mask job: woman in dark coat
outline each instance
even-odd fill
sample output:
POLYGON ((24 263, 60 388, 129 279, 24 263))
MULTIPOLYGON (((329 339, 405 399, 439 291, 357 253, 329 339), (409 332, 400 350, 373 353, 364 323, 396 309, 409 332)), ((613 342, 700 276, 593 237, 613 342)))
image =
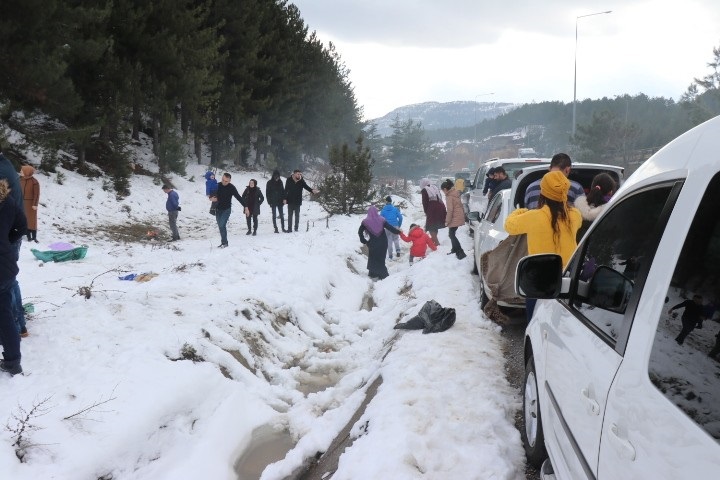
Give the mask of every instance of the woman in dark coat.
POLYGON ((362 221, 358 231, 360 242, 368 246, 368 261, 367 266, 370 278, 374 278, 385 279, 389 274, 385 262, 387 247, 387 236, 385 233, 385 229, 395 234, 401 234, 400 230, 388 224, 384 218, 380 216, 375 206, 370 206, 368 210, 366 218, 362 221))
POLYGON ((242 196, 245 206, 245 211, 248 230, 246 234, 249 235, 256 235, 258 223, 258 216, 260 212, 260 205, 264 202, 264 197, 260 188, 257 187, 257 182, 255 179, 251 179, 242 196))
POLYGON ((3 357, 0 361, 0 370, 15 375, 23 372, 21 366, 20 337, 15 320, 13 289, 15 285, 18 272, 16 242, 25 234, 27 227, 27 222, 21 205, 17 205, 12 198, 8 200, 10 190, 6 179, 1 179, 0 184, 0 345, 2 343, 3 357))
POLYGON ((430 235, 436 246, 440 244, 437 235, 439 229, 445 228, 446 212, 446 207, 442 200, 440 192, 437 186, 432 184, 427 178, 423 178, 420 182, 423 208, 426 216, 426 222, 425 229, 430 235))

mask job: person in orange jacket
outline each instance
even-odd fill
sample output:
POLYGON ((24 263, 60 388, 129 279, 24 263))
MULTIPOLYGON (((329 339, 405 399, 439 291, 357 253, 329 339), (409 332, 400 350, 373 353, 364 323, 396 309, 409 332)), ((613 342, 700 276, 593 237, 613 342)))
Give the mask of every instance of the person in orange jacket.
POLYGON ((405 242, 412 243, 410 250, 409 263, 413 263, 414 258, 425 258, 428 246, 433 251, 437 250, 437 247, 430 236, 421 227, 416 224, 411 224, 407 236, 404 232, 400 232, 400 236, 405 242))

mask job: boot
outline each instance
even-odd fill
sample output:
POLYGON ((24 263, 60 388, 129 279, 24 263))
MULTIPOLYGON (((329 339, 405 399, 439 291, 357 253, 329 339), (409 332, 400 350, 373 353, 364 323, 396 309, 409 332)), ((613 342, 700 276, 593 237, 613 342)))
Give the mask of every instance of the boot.
POLYGON ((457 259, 460 260, 464 259, 467 256, 465 252, 461 248, 456 254, 457 259))
POLYGON ((246 235, 250 235, 252 234, 252 230, 251 229, 247 229, 249 230, 246 232, 246 235))
POLYGON ((285 231, 285 225, 284 218, 281 218, 281 229, 284 233, 285 231))
POLYGON ((14 376, 23 372, 21 367, 20 360, 9 361, 7 360, 0 360, 0 370, 14 376))
POLYGON ((39 243, 37 239, 37 230, 31 230, 32 237, 32 241, 36 242, 34 243, 39 243))
POLYGON ((276 225, 274 228, 274 233, 279 233, 279 231, 276 225))
POLYGON ((256 229, 254 229, 252 233, 253 236, 256 236, 256 229))

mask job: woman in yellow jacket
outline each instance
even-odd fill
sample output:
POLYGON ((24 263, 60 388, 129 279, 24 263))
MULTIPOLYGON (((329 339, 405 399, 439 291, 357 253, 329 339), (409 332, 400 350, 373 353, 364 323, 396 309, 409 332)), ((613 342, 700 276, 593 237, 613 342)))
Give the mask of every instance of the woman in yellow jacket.
MULTIPOLYGON (((511 235, 527 234, 528 254, 552 253, 559 254, 562 258, 564 268, 567 264, 577 246, 576 235, 582 223, 582 218, 578 209, 569 206, 567 202, 570 183, 566 176, 560 171, 551 171, 543 176, 540 186, 541 190, 540 195, 539 208, 531 210, 523 208, 511 212, 505 223, 505 230, 511 235)), ((526 299, 526 313, 528 322, 532 317, 536 299, 526 299)))

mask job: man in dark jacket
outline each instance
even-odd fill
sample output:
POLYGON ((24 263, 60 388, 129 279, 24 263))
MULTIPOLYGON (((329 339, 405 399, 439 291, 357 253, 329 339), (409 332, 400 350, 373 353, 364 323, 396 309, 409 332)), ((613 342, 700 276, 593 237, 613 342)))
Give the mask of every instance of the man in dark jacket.
MULTIPOLYGON (((0 179, 5 179, 8 183, 10 190, 10 196, 17 204, 23 210, 23 197, 18 174, 11 162, 2 154, 2 146, 0 143, 0 179)), ((14 313, 16 323, 22 337, 28 337, 28 332, 26 326, 25 315, 19 283, 16 279, 13 290, 14 313)), ((22 235, 15 242, 15 246, 18 259, 22 243, 22 235)))
POLYGON ((217 208, 216 217, 221 237, 221 243, 217 248, 224 248, 228 246, 227 231, 226 227, 231 213, 231 203, 233 196, 245 207, 244 201, 234 185, 230 181, 232 175, 228 173, 224 173, 215 196, 210 198, 211 201, 217 202, 217 208))
POLYGON ((501 166, 495 168, 494 177, 496 183, 490 191, 489 200, 493 198, 495 194, 504 189, 511 188, 512 184, 512 180, 508 176, 505 169, 501 166))
POLYGON ((679 345, 683 344, 684 340, 693 329, 702 327, 703 313, 702 296, 698 295, 694 295, 692 300, 686 300, 668 310, 668 315, 678 308, 684 308, 684 311, 682 315, 682 330, 675 340, 679 345))
POLYGON ((167 194, 166 209, 168 212, 169 224, 172 236, 171 242, 180 240, 179 232, 177 226, 178 213, 181 209, 179 202, 179 196, 177 192, 172 189, 169 185, 163 185, 162 190, 167 194))
POLYGON ((14 304, 15 298, 13 293, 18 272, 16 242, 26 233, 27 223, 23 209, 12 199, 7 180, 2 179, 0 183, 0 340, 3 350, 3 358, 0 362, 0 370, 14 375, 22 373, 20 345, 20 335, 15 320, 14 304))
POLYGON ((319 190, 310 188, 305 181, 300 170, 296 169, 293 173, 287 180, 285 186, 285 203, 288 207, 288 228, 285 233, 291 233, 293 226, 293 216, 295 216, 294 231, 298 232, 300 207, 302 200, 303 189, 315 194, 319 193, 319 190))
POLYGON ((283 183, 278 170, 274 170, 271 179, 267 182, 266 189, 266 193, 265 197, 272 212, 272 220, 275 233, 279 233, 276 221, 276 218, 279 216, 281 224, 281 229, 285 232, 285 226, 283 208, 285 196, 285 191, 283 183))
POLYGON ((487 196, 488 192, 492 190, 496 183, 494 178, 495 168, 491 168, 487 171, 482 193, 482 194, 487 196))

